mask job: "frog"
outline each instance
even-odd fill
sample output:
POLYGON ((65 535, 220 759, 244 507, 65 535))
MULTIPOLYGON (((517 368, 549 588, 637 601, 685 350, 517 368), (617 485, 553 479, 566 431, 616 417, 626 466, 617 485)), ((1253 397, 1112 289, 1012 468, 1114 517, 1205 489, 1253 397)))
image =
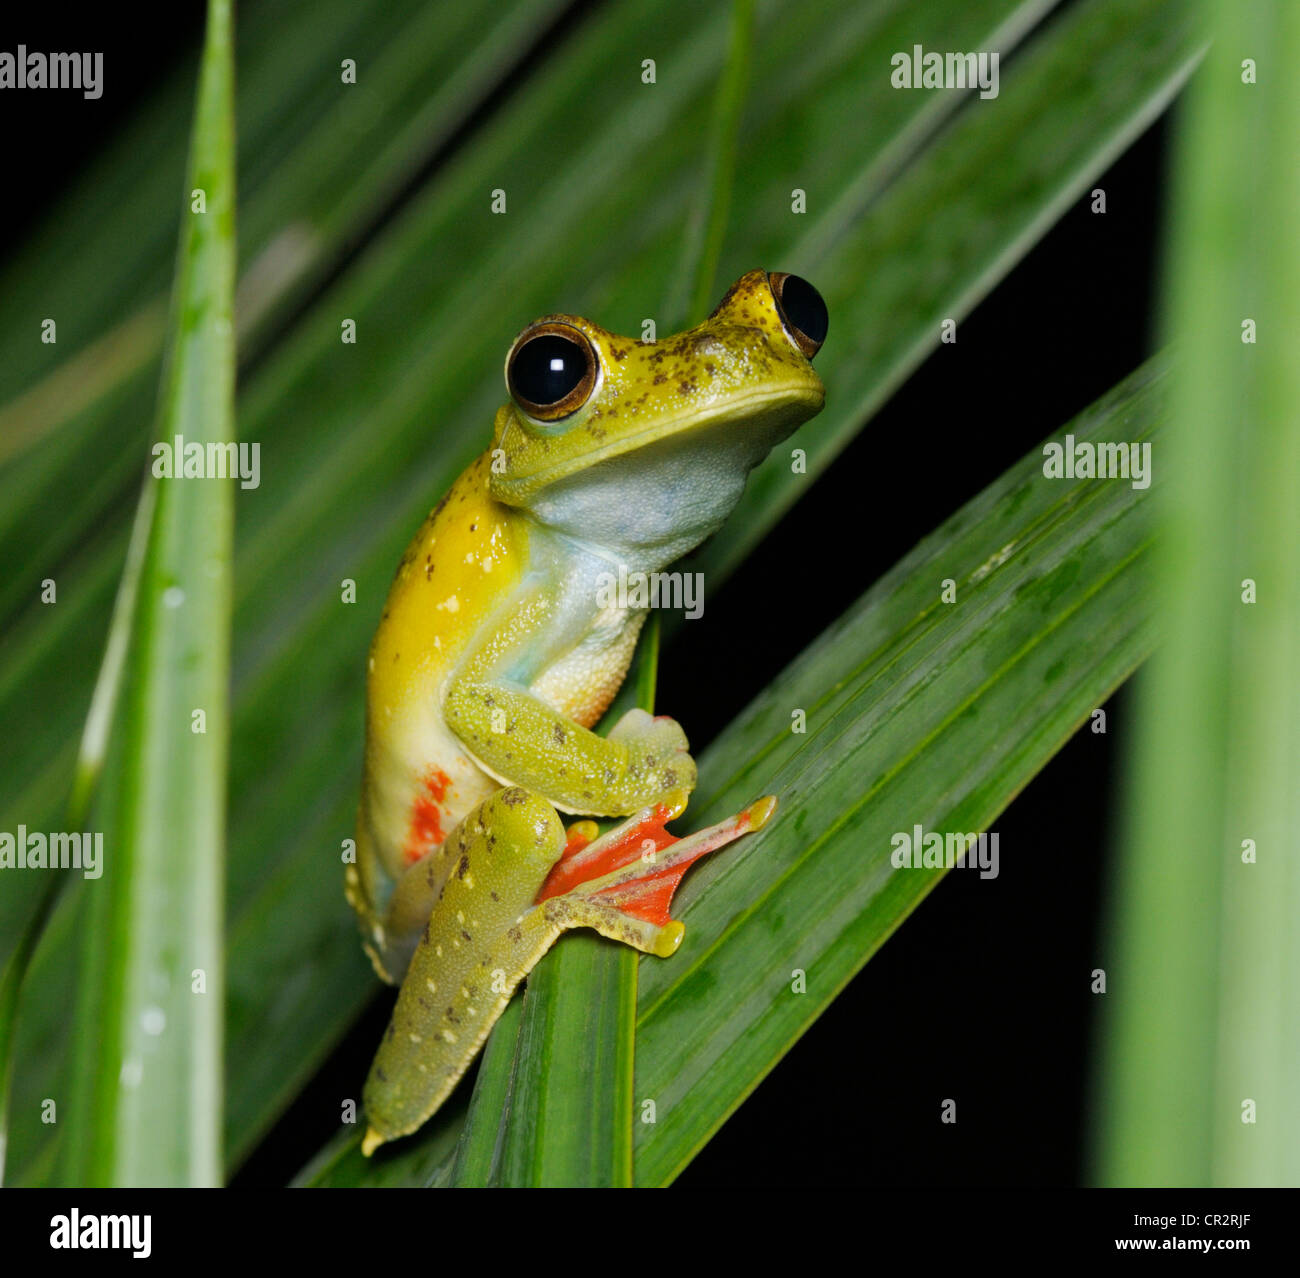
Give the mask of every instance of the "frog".
POLYGON ((715 533, 738 503, 751 470, 825 404, 825 387, 811 363, 827 336, 827 306, 814 286, 794 274, 753 269, 740 277, 702 323, 665 339, 629 339, 567 312, 544 315, 521 330, 505 356, 506 399, 495 415, 491 442, 434 507, 401 557, 369 651, 363 774, 353 857, 345 866, 345 895, 359 919, 363 945, 379 977, 399 991, 363 1089, 364 1154, 422 1127, 456 1088, 522 980, 564 931, 581 927, 660 959, 677 951, 685 927, 669 915, 676 887, 697 859, 762 828, 775 813, 775 796, 760 796, 739 813, 682 838, 664 828, 684 812, 698 774, 684 730, 672 717, 630 708, 605 736, 593 731, 625 679, 649 606, 643 593, 611 590, 612 581, 647 581, 715 533))

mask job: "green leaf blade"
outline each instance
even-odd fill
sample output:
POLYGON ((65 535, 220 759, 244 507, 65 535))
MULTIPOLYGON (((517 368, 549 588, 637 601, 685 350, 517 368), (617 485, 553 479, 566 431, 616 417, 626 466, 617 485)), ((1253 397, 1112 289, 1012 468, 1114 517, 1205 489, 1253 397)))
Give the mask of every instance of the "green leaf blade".
MULTIPOLYGON (((687 936, 672 963, 643 963, 638 1024, 637 1103, 655 1103, 655 1121, 638 1126, 637 1183, 667 1184, 940 878, 942 870, 892 866, 893 835, 922 826, 926 832, 983 831, 1076 727, 1136 666, 1152 641, 1141 562, 1149 533, 1138 495, 1127 484, 1046 480, 1037 450, 918 547, 779 680, 781 702, 769 696, 741 717, 700 761, 706 814, 715 815, 770 789, 782 802, 775 820, 735 856, 702 867, 682 888, 687 936), (810 698, 807 738, 791 733, 788 709, 812 681, 824 691, 810 698), (941 603, 944 579, 956 582, 956 603, 941 603), (807 994, 790 991, 798 971, 807 974, 807 994)), ((1146 368, 1070 426, 1077 439, 1106 439, 1120 416, 1150 432, 1162 411, 1159 378, 1146 368)))
POLYGON ((501 1125, 491 1183, 503 1186, 614 1187, 632 1184, 632 1072, 636 998, 636 954, 614 950, 595 936, 575 935, 556 948, 531 982, 522 1008, 510 1092, 501 1125))
MULTIPOLYGON (((99 818, 104 824, 102 880, 90 889, 77 1018, 79 1036, 62 1172, 64 1183, 127 1185, 218 1184, 221 1179, 224 858, 233 492, 229 479, 148 480, 143 500, 152 524, 143 564, 121 710, 120 735, 110 748, 99 818)), ((172 313, 170 353, 160 398, 159 435, 169 444, 177 435, 202 446, 234 439, 234 179, 232 37, 229 0, 210 0, 186 194, 201 190, 206 205, 184 216, 172 313)))

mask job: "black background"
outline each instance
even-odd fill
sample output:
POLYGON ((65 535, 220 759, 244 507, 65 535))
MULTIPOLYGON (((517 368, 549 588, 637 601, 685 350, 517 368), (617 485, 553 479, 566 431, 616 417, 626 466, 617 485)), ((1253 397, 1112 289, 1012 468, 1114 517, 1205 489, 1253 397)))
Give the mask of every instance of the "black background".
MULTIPOLYGON (((1080 732, 998 821, 1003 869, 998 880, 950 874, 679 1178, 684 1186, 838 1185, 921 1186, 1071 1185, 1087 1179, 1089 1065, 1096 1032, 1089 974, 1099 964, 1100 924, 1119 801, 1115 781, 1124 753, 1130 701, 1123 692, 1108 706, 1108 734, 1080 732), (939 1123, 944 1098, 957 1101, 957 1125, 939 1123)), ((1092 215, 1085 196, 890 402, 662 657, 659 702, 684 722, 697 751, 742 708, 745 691, 779 679, 782 668, 912 545, 1005 468, 1134 368, 1153 348, 1153 301, 1168 129, 1161 121, 1096 183, 1107 191, 1107 214, 1092 215)), ((135 17, 72 4, 19 21, 6 17, 4 47, 103 49, 106 93, 93 103, 73 93, 0 94, 6 174, 1 246, 12 253, 99 145, 201 37, 202 5, 135 6, 135 17)), ((355 1091, 387 1018, 391 996, 383 994, 238 1176, 239 1185, 284 1184, 335 1130, 338 1095, 355 1091)))

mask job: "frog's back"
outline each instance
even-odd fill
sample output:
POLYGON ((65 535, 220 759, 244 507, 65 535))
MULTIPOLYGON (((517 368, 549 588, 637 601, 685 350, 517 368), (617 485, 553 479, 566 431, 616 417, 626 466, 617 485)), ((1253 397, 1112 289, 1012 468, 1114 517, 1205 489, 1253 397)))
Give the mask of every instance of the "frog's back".
POLYGON ((443 685, 498 603, 520 576, 525 552, 512 513, 489 495, 490 453, 482 454, 459 478, 412 538, 398 568, 369 655, 365 773, 358 829, 358 850, 364 888, 372 907, 381 908, 389 886, 404 869, 440 843, 458 820, 495 787, 442 722, 443 685))

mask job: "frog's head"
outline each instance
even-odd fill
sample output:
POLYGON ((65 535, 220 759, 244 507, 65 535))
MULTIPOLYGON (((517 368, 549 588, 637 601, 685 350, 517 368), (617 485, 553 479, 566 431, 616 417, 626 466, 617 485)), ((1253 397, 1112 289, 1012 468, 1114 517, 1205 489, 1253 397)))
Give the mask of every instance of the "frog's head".
POLYGON ((754 270, 740 277, 705 322, 681 334, 650 343, 617 336, 586 319, 562 314, 546 316, 525 328, 509 350, 505 372, 510 401, 497 412, 491 492, 499 501, 528 510, 540 523, 647 563, 666 563, 712 534, 739 500, 747 474, 777 444, 823 407, 825 391, 811 363, 827 333, 827 309, 816 289, 798 276, 754 270))

